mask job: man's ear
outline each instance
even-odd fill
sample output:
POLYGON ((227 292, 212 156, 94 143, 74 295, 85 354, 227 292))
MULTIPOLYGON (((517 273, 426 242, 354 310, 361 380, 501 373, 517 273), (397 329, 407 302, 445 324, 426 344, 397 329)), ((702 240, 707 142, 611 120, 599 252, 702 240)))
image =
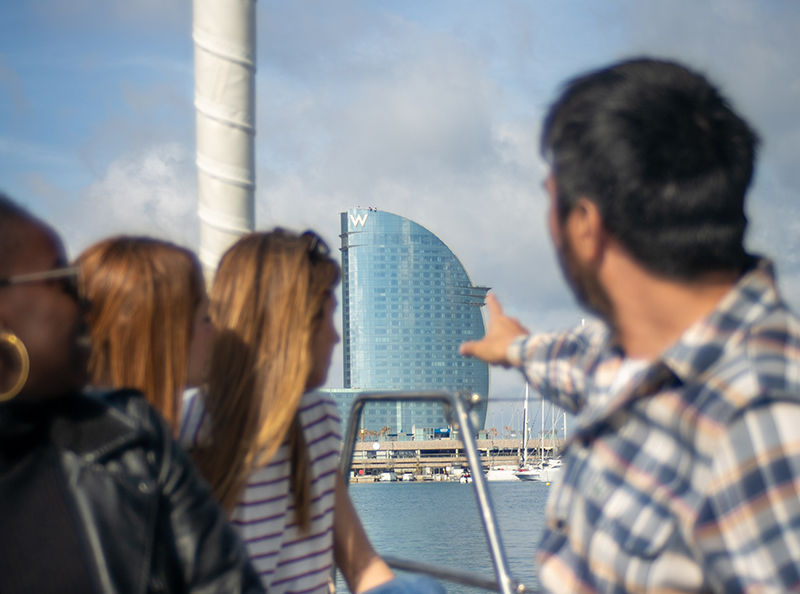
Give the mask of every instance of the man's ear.
POLYGON ((583 264, 597 264, 602 258, 606 245, 607 235, 599 209, 594 202, 582 196, 571 210, 564 224, 564 232, 570 242, 573 253, 583 264))

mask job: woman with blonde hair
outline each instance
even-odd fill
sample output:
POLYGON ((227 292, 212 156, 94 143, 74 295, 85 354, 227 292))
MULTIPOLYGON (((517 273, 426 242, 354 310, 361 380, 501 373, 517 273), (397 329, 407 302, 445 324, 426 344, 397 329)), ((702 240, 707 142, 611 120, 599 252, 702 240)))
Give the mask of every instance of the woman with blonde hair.
POLYGON ((328 582, 334 557, 352 592, 359 593, 374 588, 381 592, 442 591, 441 587, 429 580, 398 580, 372 548, 348 496, 338 468, 341 430, 335 403, 314 389, 325 383, 333 349, 339 339, 333 320, 336 303, 334 292, 341 273, 324 242, 312 231, 299 235, 278 228, 270 233, 253 233, 241 239, 222 258, 211 293, 211 316, 218 330, 211 353, 207 393, 200 392, 185 404, 181 442, 193 452, 202 472, 243 537, 265 588, 272 594, 288 592, 328 594, 328 582))
POLYGON ((200 385, 205 371, 213 328, 208 315, 208 299, 199 261, 191 251, 168 242, 146 237, 116 237, 99 242, 86 250, 77 260, 83 275, 86 296, 92 306, 86 319, 91 329, 92 351, 89 363, 92 386, 107 388, 134 388, 143 392, 149 402, 164 418, 176 435, 180 423, 183 388, 200 385))

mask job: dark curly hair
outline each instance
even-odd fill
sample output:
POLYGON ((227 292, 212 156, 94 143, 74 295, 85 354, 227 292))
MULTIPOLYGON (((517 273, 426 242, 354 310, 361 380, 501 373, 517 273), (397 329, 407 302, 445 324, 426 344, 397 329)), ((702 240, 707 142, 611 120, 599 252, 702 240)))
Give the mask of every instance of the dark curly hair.
POLYGON ((747 221, 744 211, 744 198, 752 177, 758 141, 756 134, 704 77, 674 62, 643 58, 622 62, 571 80, 547 113, 542 133, 541 151, 551 165, 556 180, 558 213, 562 223, 581 196, 593 201, 600 211, 606 228, 645 268, 670 279, 693 280, 708 272, 741 269, 751 262, 742 244, 747 221))

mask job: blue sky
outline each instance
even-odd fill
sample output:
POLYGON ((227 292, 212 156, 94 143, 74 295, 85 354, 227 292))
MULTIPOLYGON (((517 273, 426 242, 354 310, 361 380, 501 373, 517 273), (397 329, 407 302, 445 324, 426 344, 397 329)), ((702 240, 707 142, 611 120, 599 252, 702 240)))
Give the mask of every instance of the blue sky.
MULTIPOLYGON (((336 245, 339 213, 352 206, 372 206, 410 217, 440 236, 458 255, 477 284, 492 286, 510 311, 533 329, 544 330, 578 323, 581 316, 559 274, 544 226, 546 203, 540 184, 546 170, 537 152, 539 124, 544 111, 566 78, 622 58, 644 54, 677 59, 707 74, 760 133, 764 141, 748 210, 752 224, 748 237, 750 248, 775 257, 785 297, 797 309, 800 304, 800 166, 800 3, 790 0, 565 0, 424 2, 412 1, 258 1, 257 225, 316 229, 336 245)), ((119 232, 155 234, 196 248, 198 232, 195 198, 193 75, 190 2, 183 0, 17 0, 0 5, 0 187, 60 229, 74 255, 100 237, 119 232)), ((515 398, 523 382, 512 372, 496 371, 492 379, 495 396, 515 398)), ((341 385, 340 357, 334 364, 330 385, 341 385)))

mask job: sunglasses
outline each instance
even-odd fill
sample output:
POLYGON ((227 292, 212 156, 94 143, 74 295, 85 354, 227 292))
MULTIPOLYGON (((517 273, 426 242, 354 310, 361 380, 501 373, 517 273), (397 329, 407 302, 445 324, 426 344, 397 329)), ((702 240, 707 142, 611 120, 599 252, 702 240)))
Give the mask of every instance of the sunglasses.
POLYGON ((330 249, 326 242, 317 234, 313 231, 309 230, 302 233, 301 237, 310 239, 309 240, 308 252, 311 257, 324 258, 330 256, 330 249))
POLYGON ((46 271, 12 276, 0 280, 0 288, 24 284, 54 281, 59 281, 64 291, 81 304, 85 301, 84 296, 82 278, 81 272, 79 267, 63 267, 46 271))

